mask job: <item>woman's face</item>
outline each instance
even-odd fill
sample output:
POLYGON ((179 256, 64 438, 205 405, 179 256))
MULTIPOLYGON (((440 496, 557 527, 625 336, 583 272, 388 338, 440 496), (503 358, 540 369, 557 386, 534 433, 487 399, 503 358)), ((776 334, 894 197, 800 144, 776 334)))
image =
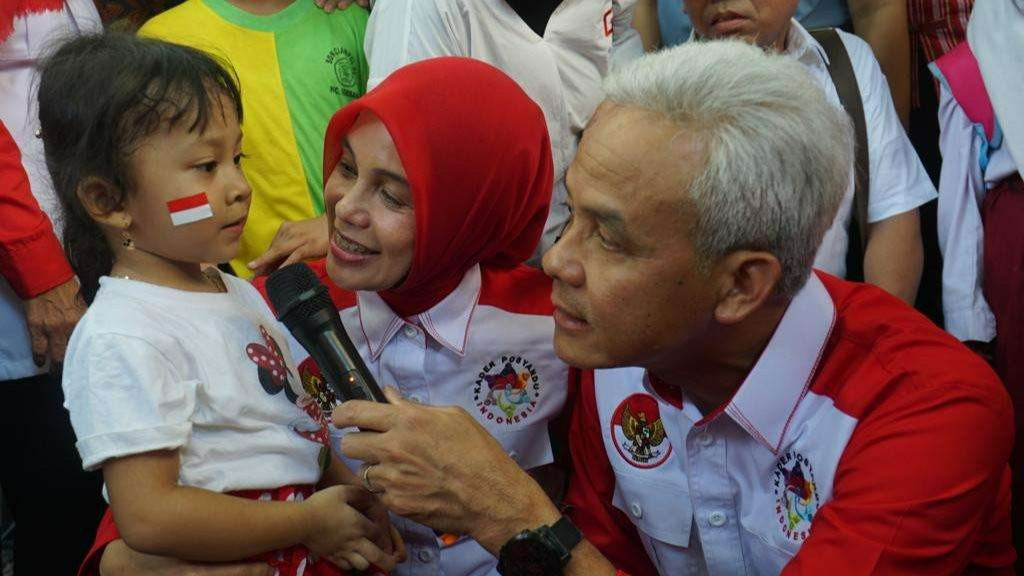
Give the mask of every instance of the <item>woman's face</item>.
POLYGON ((325 187, 325 204, 329 226, 329 253, 327 259, 327 271, 333 282, 343 289, 354 291, 381 291, 397 287, 409 273, 414 253, 415 223, 411 191, 393 140, 382 122, 372 112, 362 112, 343 140, 343 156, 336 167, 324 167, 332 171, 325 187))

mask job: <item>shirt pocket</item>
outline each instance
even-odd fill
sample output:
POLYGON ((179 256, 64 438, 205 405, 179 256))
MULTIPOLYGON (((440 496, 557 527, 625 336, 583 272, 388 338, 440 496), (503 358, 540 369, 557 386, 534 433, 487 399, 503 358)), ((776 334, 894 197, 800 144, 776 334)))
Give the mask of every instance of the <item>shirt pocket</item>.
POLYGON ((525 470, 529 470, 541 466, 552 463, 554 460, 547 420, 542 420, 517 430, 490 430, 495 439, 501 444, 509 457, 525 470))
POLYGON ((758 530, 752 530, 744 525, 743 530, 748 533, 742 538, 744 558, 750 574, 779 574, 794 556, 798 549, 788 550, 780 546, 769 536, 765 535, 758 530))
POLYGON ((685 476, 673 478, 651 478, 617 473, 613 505, 625 514, 636 526, 643 544, 649 556, 663 574, 673 573, 690 563, 689 557, 693 552, 689 550, 693 517, 692 506, 688 490, 688 483, 685 476))

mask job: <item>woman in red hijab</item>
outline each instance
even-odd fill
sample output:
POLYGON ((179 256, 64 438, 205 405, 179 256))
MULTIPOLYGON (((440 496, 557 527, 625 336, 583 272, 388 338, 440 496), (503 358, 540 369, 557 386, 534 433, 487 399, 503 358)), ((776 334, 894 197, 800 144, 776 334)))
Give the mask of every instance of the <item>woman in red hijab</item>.
MULTIPOLYGON (((553 442, 552 425, 565 405, 571 372, 554 354, 549 280, 542 272, 522 265, 537 246, 548 211, 553 165, 545 120, 539 107, 503 72, 482 62, 465 58, 438 58, 415 63, 396 71, 375 89, 338 112, 329 123, 325 144, 324 173, 330 248, 326 262, 312 268, 335 284, 332 294, 345 326, 380 385, 396 387, 406 398, 423 403, 459 406, 476 416, 521 466, 549 479, 559 442, 553 442)), ((409 562, 396 571, 403 575, 415 564, 440 563, 440 574, 461 575, 494 573, 495 559, 472 540, 441 534, 409 520, 393 519, 407 544, 409 562)), ((319 379, 310 359, 299 364, 305 386, 317 388, 319 379)), ((364 483, 372 490, 373 466, 362 468, 364 483)), ((360 470, 360 462, 348 462, 353 470, 360 470)), ((329 392, 320 393, 330 405, 329 392)))

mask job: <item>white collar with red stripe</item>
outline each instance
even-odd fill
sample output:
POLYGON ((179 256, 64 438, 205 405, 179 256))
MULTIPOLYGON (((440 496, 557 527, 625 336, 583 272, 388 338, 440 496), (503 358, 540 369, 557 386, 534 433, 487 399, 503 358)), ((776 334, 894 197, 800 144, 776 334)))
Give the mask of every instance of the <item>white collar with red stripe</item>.
POLYGON ((417 323, 435 340, 444 347, 459 355, 464 357, 470 322, 480 297, 482 284, 480 268, 478 264, 466 272, 458 286, 442 300, 430 309, 409 319, 404 319, 395 313, 376 292, 357 292, 357 308, 362 329, 370 348, 372 358, 376 361, 384 348, 405 324, 417 323))
MULTIPOLYGON (((773 452, 777 453, 797 407, 807 391, 821 361, 836 321, 836 310, 831 297, 816 273, 812 273, 806 284, 792 300, 765 349, 734 395, 723 408, 705 417, 702 422, 713 420, 723 411, 753 438, 773 452)), ((657 394, 651 385, 649 379, 645 377, 645 387, 657 394)))

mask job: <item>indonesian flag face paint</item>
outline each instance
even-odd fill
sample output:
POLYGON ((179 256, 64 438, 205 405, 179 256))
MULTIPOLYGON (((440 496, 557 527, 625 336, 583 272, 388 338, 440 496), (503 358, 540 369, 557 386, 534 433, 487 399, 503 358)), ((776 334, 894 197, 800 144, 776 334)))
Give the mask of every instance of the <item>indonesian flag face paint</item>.
POLYGON ((205 193, 199 193, 194 195, 177 199, 167 202, 168 211, 169 211, 173 226, 180 226, 197 222, 209 218, 213 218, 213 213, 212 208, 205 193))

